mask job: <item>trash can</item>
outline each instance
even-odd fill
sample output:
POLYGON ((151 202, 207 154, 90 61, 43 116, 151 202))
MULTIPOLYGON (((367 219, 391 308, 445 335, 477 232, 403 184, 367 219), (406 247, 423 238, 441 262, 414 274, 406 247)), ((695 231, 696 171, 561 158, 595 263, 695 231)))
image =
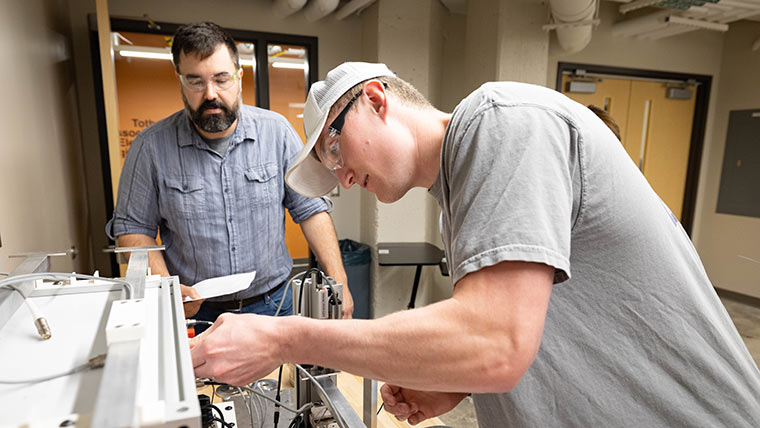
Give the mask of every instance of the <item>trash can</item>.
POLYGON ((354 301, 354 309, 353 318, 369 319, 371 314, 370 311, 371 291, 370 286, 370 276, 369 272, 371 259, 371 251, 368 245, 348 239, 339 240, 339 246, 341 253, 343 263, 347 276, 350 291, 354 301))

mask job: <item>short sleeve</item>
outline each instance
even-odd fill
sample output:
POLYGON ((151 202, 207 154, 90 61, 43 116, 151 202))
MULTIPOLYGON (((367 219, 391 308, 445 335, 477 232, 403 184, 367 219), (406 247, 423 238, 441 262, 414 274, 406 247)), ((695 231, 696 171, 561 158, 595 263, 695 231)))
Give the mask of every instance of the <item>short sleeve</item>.
POLYGON ((572 173, 574 167, 571 152, 574 130, 561 116, 540 106, 504 105, 492 102, 482 106, 454 135, 444 153, 448 159, 445 166, 449 190, 449 222, 453 279, 455 283, 467 274, 504 261, 521 261, 541 263, 555 267, 555 284, 570 278, 571 212, 573 208, 572 173))
POLYGON ((141 135, 138 135, 132 143, 125 160, 121 174, 118 190, 117 203, 113 217, 106 227, 107 232, 112 239, 121 235, 130 234, 141 234, 156 238, 160 219, 158 200, 158 196, 156 172, 149 154, 149 146, 141 135))
MULTIPOLYGON (((293 221, 298 224, 319 212, 328 211, 328 205, 323 198, 308 198, 296 192, 285 183, 285 195, 283 204, 288 210, 293 221)), ((303 143, 294 129, 290 126, 286 124, 285 140, 283 157, 284 161, 282 167, 283 178, 293 162, 303 147, 303 143)))

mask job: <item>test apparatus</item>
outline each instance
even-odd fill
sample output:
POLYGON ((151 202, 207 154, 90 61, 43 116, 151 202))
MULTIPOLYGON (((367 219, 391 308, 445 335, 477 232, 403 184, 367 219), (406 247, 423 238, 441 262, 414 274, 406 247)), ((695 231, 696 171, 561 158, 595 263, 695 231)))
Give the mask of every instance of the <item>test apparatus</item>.
MULTIPOLYGON (((277 381, 263 380, 242 388, 215 384, 214 392, 224 400, 212 406, 209 399, 198 394, 196 387, 215 382, 195 378, 190 355, 187 322, 184 316, 178 277, 151 276, 147 253, 164 247, 112 248, 115 253, 131 253, 125 279, 84 275, 49 273, 51 256, 64 254, 41 253, 23 254, 24 261, 4 278, 0 276, 0 392, 0 428, 94 427, 102 428, 151 427, 181 428, 278 427, 321 428, 376 428, 377 381, 364 379, 363 418, 356 413, 337 387, 337 372, 328 368, 296 365, 295 388, 281 390, 277 381)), ((315 268, 288 282, 293 292, 296 315, 322 319, 341 318, 343 287, 315 268)))

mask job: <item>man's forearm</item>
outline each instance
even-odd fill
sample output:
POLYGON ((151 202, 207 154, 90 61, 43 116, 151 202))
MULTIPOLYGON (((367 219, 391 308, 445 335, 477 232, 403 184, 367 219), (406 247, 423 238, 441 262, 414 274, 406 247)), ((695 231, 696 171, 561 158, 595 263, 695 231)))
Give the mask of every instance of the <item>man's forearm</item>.
POLYGON ((331 218, 329 214, 325 212, 320 212, 308 218, 301 223, 301 227, 311 249, 325 270, 327 274, 334 278, 338 283, 346 284, 347 280, 338 245, 336 232, 331 218))
MULTIPOLYGON (((398 312, 376 320, 324 321, 294 317, 284 321, 277 340, 282 360, 337 368, 355 374, 418 390, 449 392, 504 392, 512 389, 532 363, 539 346, 551 289, 553 270, 543 265, 532 264, 532 270, 506 272, 507 266, 492 267, 468 276, 457 284, 454 297, 419 309, 398 312)), ((519 264, 520 268, 531 264, 519 264)))
MULTIPOLYGON (((153 246, 158 245, 156 240, 149 236, 141 234, 127 234, 117 237, 117 244, 121 247, 130 247, 153 246)), ((149 251, 149 265, 153 274, 157 274, 161 276, 170 276, 169 272, 162 254, 160 251, 149 251)), ((129 253, 125 253, 127 260, 129 257, 129 253)))
POLYGON ((513 386, 502 382, 502 347, 493 346, 492 340, 478 334, 466 333, 466 314, 452 299, 422 308, 400 312, 375 320, 321 321, 294 316, 283 323, 282 337, 283 343, 282 360, 303 364, 314 364, 327 367, 335 367, 353 374, 419 390, 450 392, 462 391, 473 392, 504 392, 513 386))

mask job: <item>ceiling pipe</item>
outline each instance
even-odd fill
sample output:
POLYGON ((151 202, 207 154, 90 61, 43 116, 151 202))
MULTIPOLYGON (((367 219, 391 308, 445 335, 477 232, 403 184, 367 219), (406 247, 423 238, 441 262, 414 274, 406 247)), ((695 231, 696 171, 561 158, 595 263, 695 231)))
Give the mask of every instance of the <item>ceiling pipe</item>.
POLYGON ((591 39, 592 28, 594 24, 594 18, 597 8, 597 0, 549 0, 550 11, 555 24, 550 26, 556 28, 558 41, 561 49, 567 53, 572 53, 580 51, 587 46, 591 39))
POLYGON ((286 17, 302 9, 305 4, 307 0, 274 0, 273 5, 274 14, 280 18, 286 17))
POLYGON ((377 0, 351 0, 343 6, 336 13, 335 18, 339 20, 343 20, 351 14, 358 13, 373 4, 377 0))
POLYGON ((305 17, 308 21, 313 22, 321 19, 333 12, 337 8, 339 4, 339 0, 311 0, 304 10, 305 17))

